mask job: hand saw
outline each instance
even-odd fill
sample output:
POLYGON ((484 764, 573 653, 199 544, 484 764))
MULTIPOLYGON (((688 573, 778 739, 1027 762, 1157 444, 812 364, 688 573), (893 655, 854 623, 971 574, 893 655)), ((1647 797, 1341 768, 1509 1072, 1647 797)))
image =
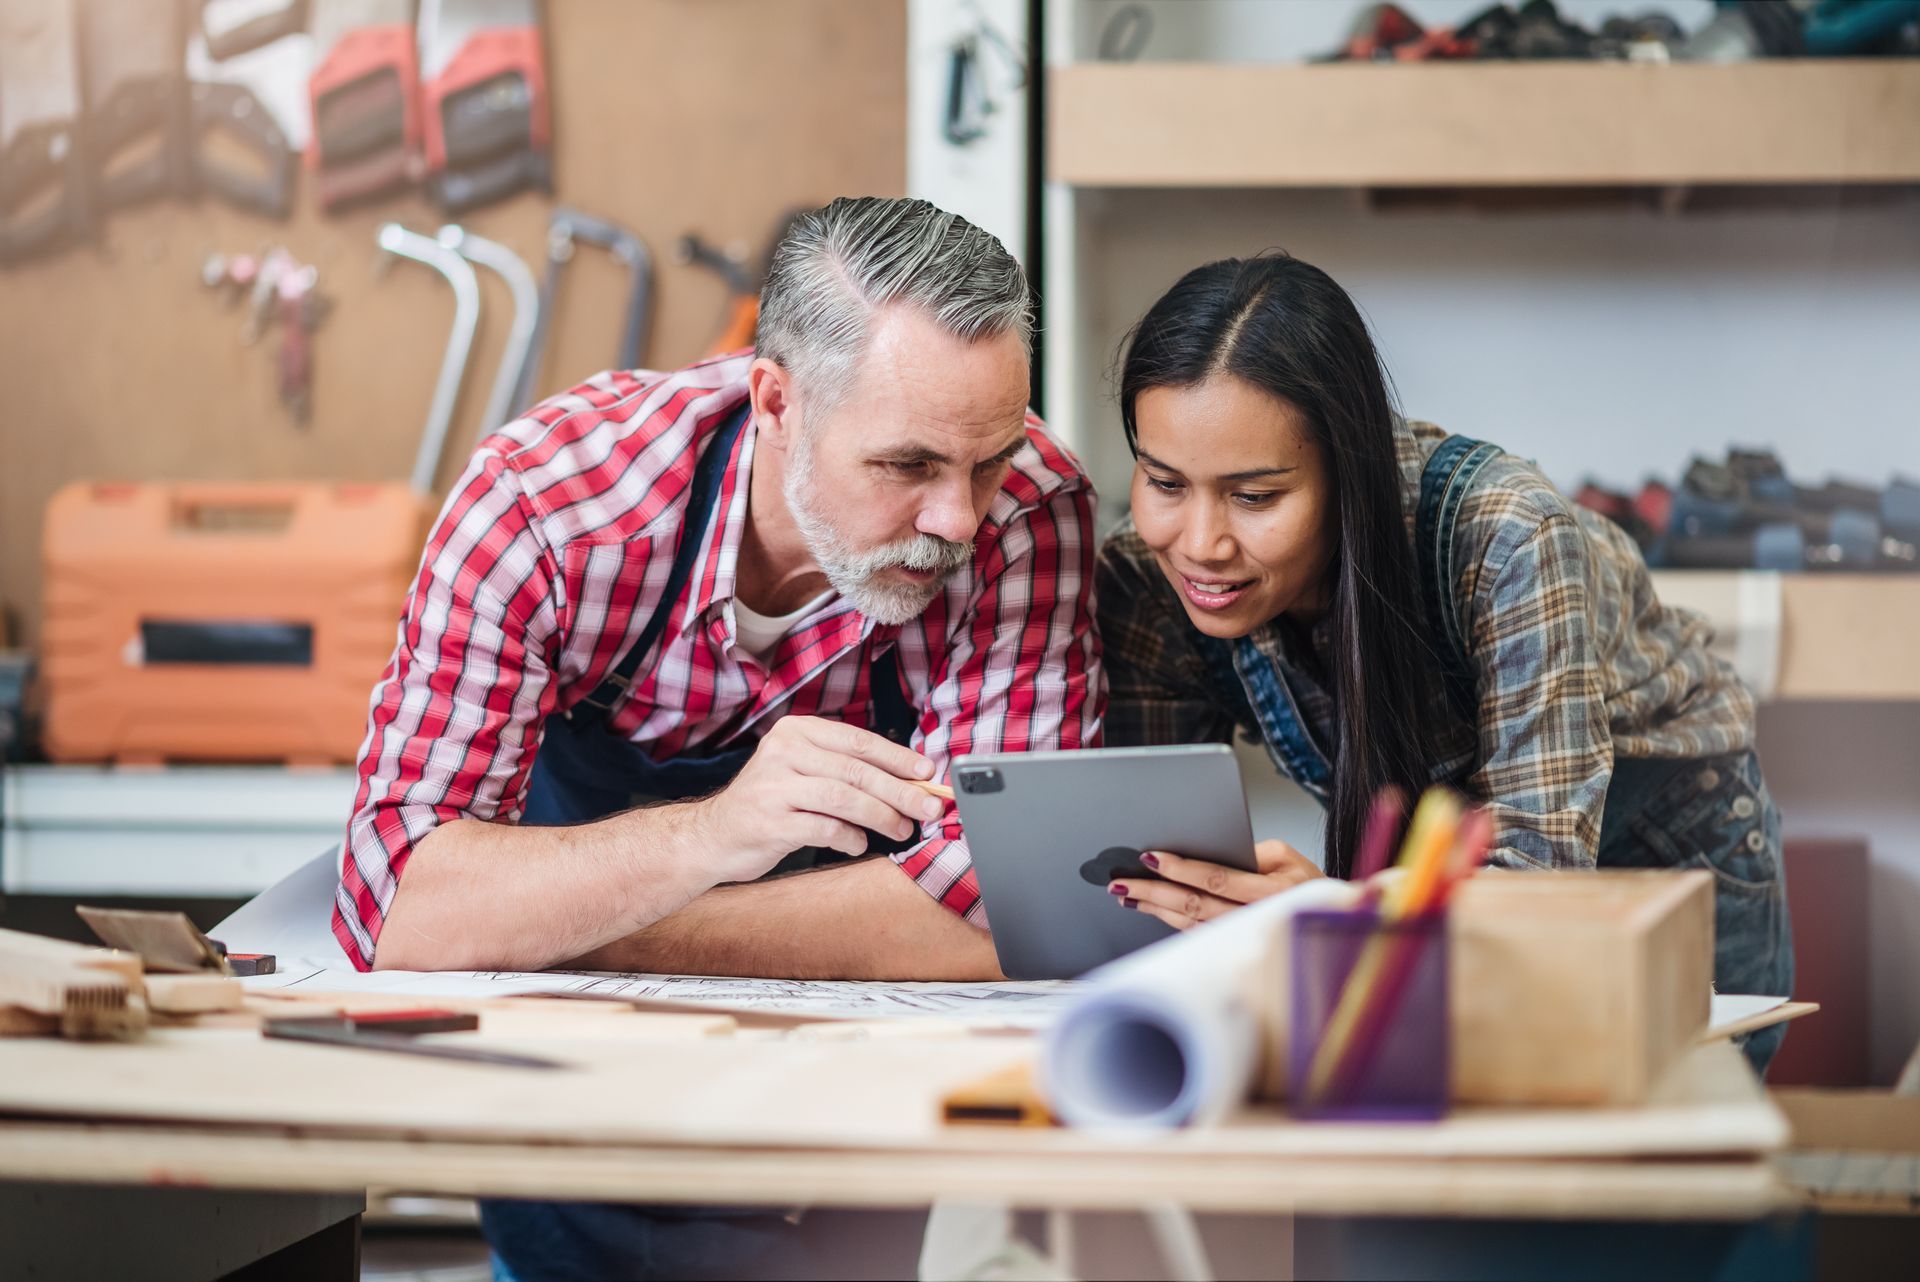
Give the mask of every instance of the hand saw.
POLYGON ((143 0, 81 0, 81 53, 86 105, 87 153, 97 204, 104 211, 170 195, 186 197, 193 189, 187 88, 184 66, 185 11, 178 4, 143 0))
POLYGON ((322 208, 330 210, 387 193, 418 180, 421 170, 421 121, 418 66, 412 0, 313 0, 311 23, 318 61, 309 83, 314 136, 308 156, 322 208))
POLYGON ((530 188, 551 192, 550 123, 538 0, 422 0, 419 25, 425 152, 432 193, 447 212, 455 215, 530 188))
POLYGON ((204 0, 186 41, 186 62, 190 85, 193 169, 200 188, 238 207, 280 218, 291 212, 297 157, 307 138, 305 88, 313 57, 313 41, 291 20, 303 13, 303 5, 282 0, 204 0))
POLYGON ((95 228, 85 160, 75 6, 73 0, 9 0, 0 7, 0 260, 15 261, 91 237, 95 228))

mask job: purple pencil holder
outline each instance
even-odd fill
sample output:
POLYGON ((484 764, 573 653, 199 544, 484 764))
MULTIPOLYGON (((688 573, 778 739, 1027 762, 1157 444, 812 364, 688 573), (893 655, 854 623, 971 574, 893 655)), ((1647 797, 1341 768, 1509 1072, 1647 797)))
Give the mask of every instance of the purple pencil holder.
POLYGON ((1446 915, 1442 912, 1388 923, 1371 911, 1315 910, 1297 914, 1293 926, 1289 1074, 1290 1111, 1297 1117, 1324 1120, 1412 1121, 1438 1119, 1446 1112, 1450 1088, 1450 1052, 1446 915), (1359 1015, 1337 1061, 1328 1059, 1316 1076, 1316 1062, 1357 968, 1363 979, 1353 998, 1359 1015))

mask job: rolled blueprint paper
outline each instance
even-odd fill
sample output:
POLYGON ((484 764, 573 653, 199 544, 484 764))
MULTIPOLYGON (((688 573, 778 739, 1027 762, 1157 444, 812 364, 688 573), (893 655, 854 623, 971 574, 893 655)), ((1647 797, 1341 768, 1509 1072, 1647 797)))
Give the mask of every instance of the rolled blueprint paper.
POLYGON ((1043 1039, 1039 1082, 1054 1114, 1073 1126, 1158 1130, 1217 1121, 1253 1095, 1264 1060, 1272 1073, 1285 1065, 1286 971, 1292 915, 1302 910, 1350 906, 1359 899, 1359 887, 1337 879, 1317 878, 1102 966, 1085 977, 1086 992, 1065 1010, 1043 1039))

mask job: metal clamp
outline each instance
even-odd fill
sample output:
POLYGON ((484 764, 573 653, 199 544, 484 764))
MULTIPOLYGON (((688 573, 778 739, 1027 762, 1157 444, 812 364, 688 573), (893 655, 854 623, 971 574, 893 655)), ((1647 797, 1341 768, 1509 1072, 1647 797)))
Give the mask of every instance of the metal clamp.
POLYGON ((397 223, 386 223, 379 229, 378 244, 386 253, 416 261, 437 271, 453 289, 456 306, 451 330, 438 375, 424 433, 411 476, 412 489, 423 494, 432 493, 439 461, 457 403, 480 314, 480 296, 476 275, 464 256, 434 238, 411 231, 397 223))
POLYGON ((441 227, 438 236, 439 244, 495 272, 506 283, 514 304, 513 322, 494 378, 479 432, 481 440, 507 422, 517 407, 514 398, 522 380, 540 317, 541 297, 534 275, 522 259, 506 246, 471 233, 455 223, 441 227))
POLYGON ((637 367, 644 351, 653 272, 651 256, 643 241, 621 226, 563 206, 554 210, 549 226, 547 275, 542 297, 541 315, 530 356, 515 398, 522 407, 535 399, 535 387, 563 268, 573 257, 576 243, 585 242, 605 250, 628 268, 631 280, 622 338, 616 357, 616 368, 629 369, 637 367))

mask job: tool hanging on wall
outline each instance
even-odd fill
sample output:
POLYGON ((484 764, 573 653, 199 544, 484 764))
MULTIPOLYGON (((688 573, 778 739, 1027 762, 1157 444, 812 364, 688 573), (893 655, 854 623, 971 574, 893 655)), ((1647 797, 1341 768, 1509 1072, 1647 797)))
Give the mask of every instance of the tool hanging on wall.
POLYGON ((728 289, 729 299, 718 334, 707 350, 707 357, 722 355, 752 345, 755 340, 759 291, 775 251, 802 210, 795 209, 783 216, 767 243, 756 270, 749 267, 744 251, 735 249, 723 250, 706 242, 696 233, 685 233, 676 246, 676 263, 701 267, 718 274, 728 289))
POLYGON ((298 157, 307 140, 306 83, 312 67, 313 45, 298 23, 305 17, 304 3, 286 4, 264 13, 255 0, 207 0, 186 39, 186 64, 190 88, 193 170, 199 189, 239 208, 273 217, 286 217, 291 211, 298 157))
POLYGON ((1000 103, 988 82, 982 50, 992 49, 1002 61, 1008 79, 1004 92, 1015 93, 1026 86, 1029 73, 1024 52, 977 12, 975 25, 955 40, 950 47, 943 134, 947 142, 955 147, 967 145, 986 135, 988 119, 1000 109, 1000 103))
POLYGON ((224 294, 230 306, 245 298, 248 304, 240 335, 243 343, 253 346, 273 324, 281 329, 281 342, 275 357, 279 398, 299 426, 305 426, 310 419, 312 378, 311 337, 333 307, 330 298, 318 291, 318 268, 298 262, 285 248, 276 246, 261 254, 211 254, 202 262, 201 283, 224 294))
POLYGON ((199 22, 210 57, 217 61, 224 61, 275 42, 285 37, 305 33, 309 14, 308 0, 188 0, 200 10, 199 22))
POLYGON ((629 269, 630 285, 621 340, 616 356, 616 368, 627 369, 638 367, 644 349, 652 283, 652 259, 645 245, 635 234, 618 225, 561 205, 551 215, 547 245, 548 265, 536 329, 522 379, 512 400, 516 408, 523 409, 535 402, 547 336, 550 330, 563 268, 573 259, 576 245, 582 241, 605 250, 629 269))
POLYGON ((422 0, 419 27, 425 153, 432 195, 449 214, 458 214, 527 189, 551 192, 550 125, 538 0, 422 0))
POLYGON ((478 437, 483 440, 509 419, 518 407, 513 403, 539 323, 541 302, 539 288, 531 271, 520 257, 505 246, 470 233, 458 225, 443 226, 437 236, 441 245, 497 273, 507 286, 514 305, 514 315, 482 418, 478 437))
POLYGON ((458 400, 480 315, 480 297, 476 275, 464 256, 435 239, 409 230, 396 223, 387 223, 380 228, 377 242, 385 254, 418 262, 441 274, 454 293, 456 306, 453 324, 439 370, 424 432, 410 480, 415 493, 431 494, 440 457, 458 400))
POLYGON ((423 437, 408 482, 75 483, 50 500, 41 544, 45 561, 45 750, 54 761, 221 761, 352 762, 365 731, 367 694, 392 651, 394 619, 418 570, 420 550, 437 508, 431 490, 481 308, 472 267, 436 241, 389 223, 378 234, 383 256, 409 257, 435 268, 455 290, 455 315, 423 437))
POLYGON ((82 0, 80 45, 87 112, 88 159, 98 205, 102 212, 166 196, 187 197, 193 190, 188 94, 184 67, 185 13, 179 6, 144 0, 82 0))
POLYGON ((314 142, 308 153, 321 208, 331 211, 396 191, 420 180, 423 161, 418 60, 412 0, 313 0, 311 23, 318 60, 309 84, 314 142))
POLYGON ((728 301, 718 334, 704 354, 708 357, 717 356, 750 345, 753 341, 757 326, 758 284, 747 266, 744 254, 722 250, 705 242, 695 233, 686 233, 676 244, 675 261, 681 265, 699 266, 718 275, 728 290, 728 301))
POLYGON ((9 0, 0 6, 0 262, 18 261, 89 239, 95 229, 86 158, 74 0, 9 0))

